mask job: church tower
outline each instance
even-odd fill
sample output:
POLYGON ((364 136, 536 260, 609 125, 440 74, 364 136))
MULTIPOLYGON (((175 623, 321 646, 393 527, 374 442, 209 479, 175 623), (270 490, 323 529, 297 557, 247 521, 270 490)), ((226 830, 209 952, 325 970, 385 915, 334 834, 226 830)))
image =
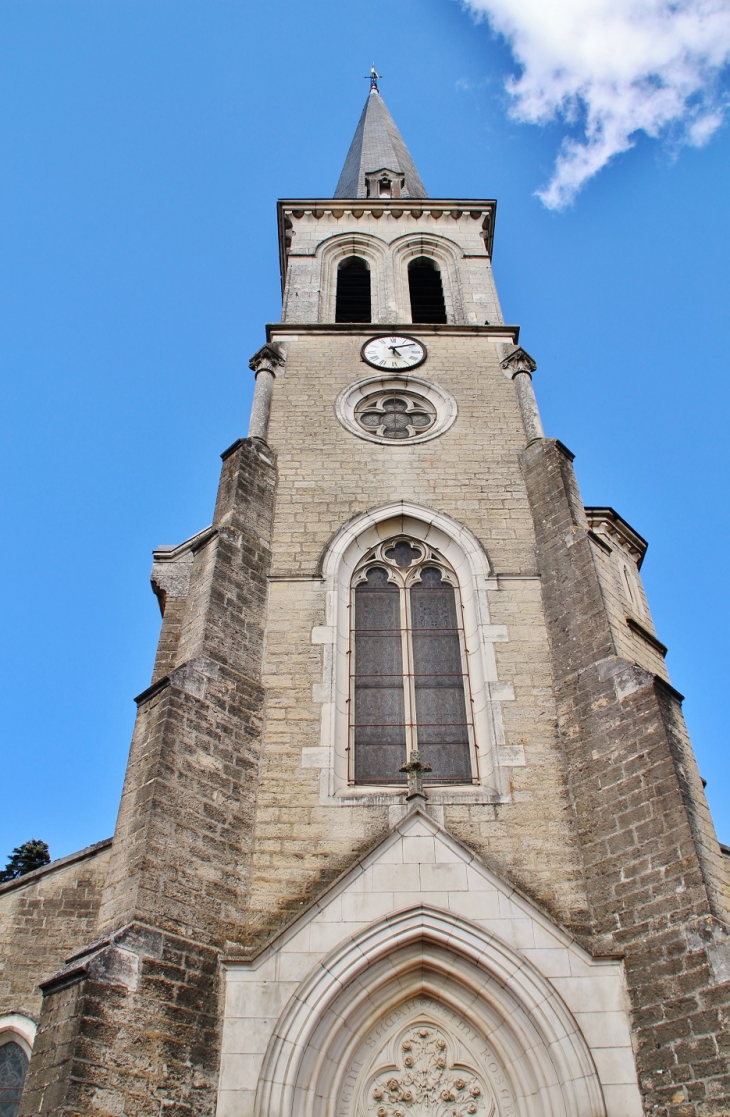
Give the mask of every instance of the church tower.
POLYGON ((532 384, 537 362, 520 346, 519 327, 504 323, 490 265, 497 203, 488 199, 431 199, 374 80, 333 197, 281 200, 277 206, 284 310, 250 363, 256 379, 249 434, 225 450, 213 523, 182 544, 156 550, 151 582, 164 617, 152 683, 141 695, 117 827, 99 887, 98 920, 61 969, 43 982, 43 1008, 20 1113, 142 1117, 697 1117, 730 1113, 728 878, 681 713, 641 584, 646 541, 610 507, 583 507, 569 449, 543 432, 532 384))

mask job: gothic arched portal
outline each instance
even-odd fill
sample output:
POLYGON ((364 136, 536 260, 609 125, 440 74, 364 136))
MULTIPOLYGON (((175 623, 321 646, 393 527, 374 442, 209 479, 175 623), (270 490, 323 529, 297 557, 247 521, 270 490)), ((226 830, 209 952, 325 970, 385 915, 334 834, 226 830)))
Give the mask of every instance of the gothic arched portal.
POLYGON ((419 906, 376 922, 329 954, 299 986, 278 1020, 263 1063, 256 1098, 255 1117, 605 1117, 603 1094, 590 1052, 575 1019, 549 982, 531 965, 500 941, 453 914, 419 906))

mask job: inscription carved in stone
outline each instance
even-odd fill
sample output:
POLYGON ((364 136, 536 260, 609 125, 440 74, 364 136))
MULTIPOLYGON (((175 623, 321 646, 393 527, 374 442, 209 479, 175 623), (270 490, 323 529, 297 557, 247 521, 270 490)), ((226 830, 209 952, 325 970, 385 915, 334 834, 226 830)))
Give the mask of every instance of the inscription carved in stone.
POLYGON ((420 1025, 408 1032, 401 1042, 400 1065, 397 1070, 385 1069, 374 1079, 370 1092, 368 1111, 376 1117, 489 1117, 493 1112, 493 1104, 479 1076, 468 1066, 450 1064, 448 1042, 438 1029, 420 1025))

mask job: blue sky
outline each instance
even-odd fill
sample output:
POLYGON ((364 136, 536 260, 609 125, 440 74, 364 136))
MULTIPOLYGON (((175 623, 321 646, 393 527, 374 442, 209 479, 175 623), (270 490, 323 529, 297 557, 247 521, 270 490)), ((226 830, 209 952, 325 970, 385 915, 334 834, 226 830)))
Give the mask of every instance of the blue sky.
POLYGON ((727 200, 730 135, 722 126, 702 148, 665 145, 645 136, 588 180, 569 208, 549 211, 534 194, 550 180, 566 127, 559 119, 540 127, 511 120, 504 82, 516 69, 511 49, 452 0, 342 0, 243 2, 239 0, 5 0, 0 10, 0 344, 4 635, 1 647, 3 812, 0 816, 0 858, 29 837, 47 840, 57 858, 113 832, 134 714, 133 696, 148 686, 160 616, 149 586, 150 549, 179 542, 210 523, 222 450, 246 431, 252 383, 246 363, 281 310, 274 206, 278 196, 328 195, 334 187, 368 88, 363 78, 372 60, 385 77, 380 87, 432 196, 498 197, 494 266, 506 319, 522 326, 521 340, 538 362, 535 384, 547 432, 572 448, 585 502, 611 505, 651 542, 643 572, 659 637, 668 644, 671 679, 687 697, 685 711, 721 839, 730 843, 730 781, 726 753, 728 670, 727 376, 730 231, 727 200))

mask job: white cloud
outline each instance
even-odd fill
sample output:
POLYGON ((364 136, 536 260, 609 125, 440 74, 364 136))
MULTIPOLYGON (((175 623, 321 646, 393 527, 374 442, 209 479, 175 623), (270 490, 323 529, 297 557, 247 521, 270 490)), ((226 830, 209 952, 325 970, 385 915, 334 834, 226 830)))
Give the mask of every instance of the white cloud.
POLYGON ((566 206, 585 182, 617 154, 631 147, 638 132, 698 146, 706 142, 723 121, 726 99, 720 87, 720 72, 730 59, 730 0, 462 0, 463 5, 477 18, 487 18, 495 31, 507 38, 522 74, 508 83, 514 118, 537 125, 561 119, 570 129, 556 161, 552 180, 537 194, 550 209, 566 206))

